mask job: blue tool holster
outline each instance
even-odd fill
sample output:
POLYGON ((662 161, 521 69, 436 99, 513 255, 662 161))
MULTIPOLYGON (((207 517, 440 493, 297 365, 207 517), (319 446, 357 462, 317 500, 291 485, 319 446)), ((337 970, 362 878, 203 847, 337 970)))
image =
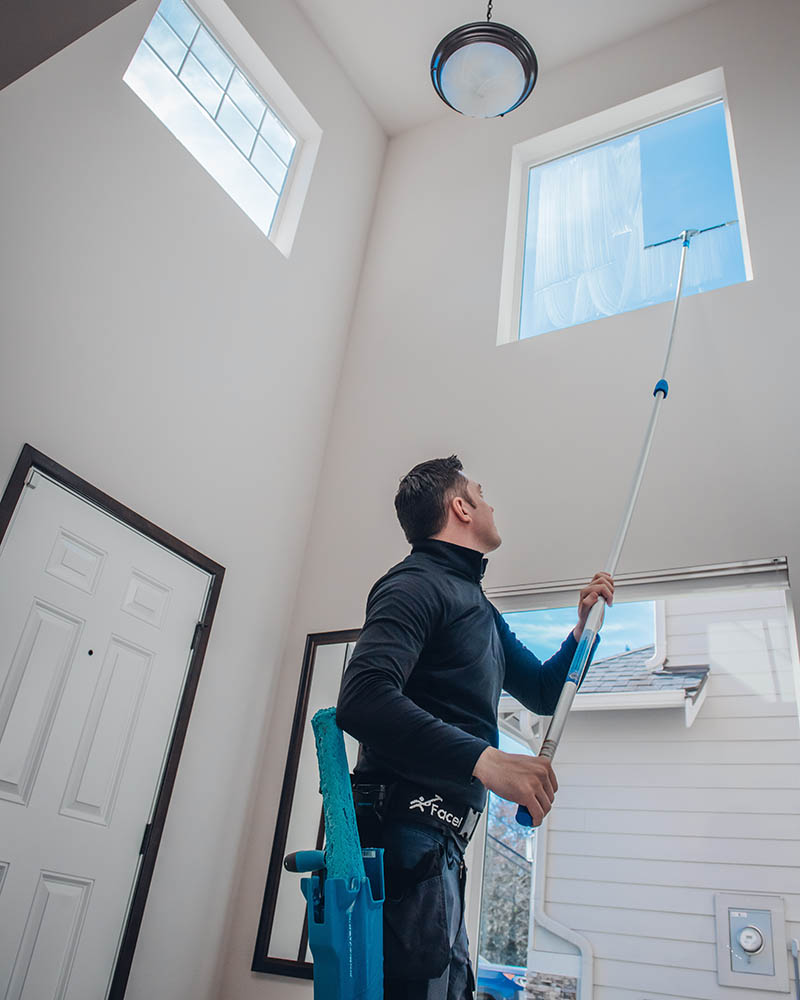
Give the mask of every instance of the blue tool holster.
POLYGON ((383 849, 365 848, 362 852, 366 877, 361 879, 328 878, 323 870, 301 880, 301 889, 307 901, 309 943, 314 959, 314 1000, 383 1000, 383 931, 382 912, 384 896, 383 867, 383 849))
POLYGON ((384 896, 383 849, 375 847, 362 848, 359 837, 342 732, 336 727, 334 707, 316 712, 312 720, 320 772, 320 789, 323 799, 326 839, 325 851, 297 851, 285 858, 284 865, 288 871, 312 873, 301 881, 301 890, 307 902, 308 938, 314 961, 314 1000, 383 1000, 383 908, 384 896))

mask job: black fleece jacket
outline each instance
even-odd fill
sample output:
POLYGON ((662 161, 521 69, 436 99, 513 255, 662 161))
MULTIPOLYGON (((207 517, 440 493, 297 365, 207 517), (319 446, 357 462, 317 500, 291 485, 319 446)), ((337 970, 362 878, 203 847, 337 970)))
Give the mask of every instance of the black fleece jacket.
POLYGON ((546 716, 553 713, 577 645, 571 631, 556 654, 543 664, 517 638, 484 594, 480 584, 486 563, 480 552, 431 538, 415 545, 407 558, 387 572, 373 587, 368 597, 365 623, 344 675, 337 705, 337 723, 361 743, 355 774, 363 781, 389 782, 400 777, 482 810, 487 796, 484 787, 471 773, 486 746, 498 746, 497 709, 501 690, 506 690, 532 711, 546 716))

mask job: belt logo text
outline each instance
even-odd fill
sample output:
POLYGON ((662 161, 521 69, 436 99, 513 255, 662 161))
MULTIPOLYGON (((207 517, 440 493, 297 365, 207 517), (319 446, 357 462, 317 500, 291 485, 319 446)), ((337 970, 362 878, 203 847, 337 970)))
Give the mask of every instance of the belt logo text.
POLYGON ((443 801, 441 796, 437 795, 425 800, 422 795, 412 800, 409 804, 409 811, 418 810, 424 813, 428 810, 430 815, 456 828, 460 827, 462 821, 462 817, 455 816, 453 813, 437 805, 443 801))

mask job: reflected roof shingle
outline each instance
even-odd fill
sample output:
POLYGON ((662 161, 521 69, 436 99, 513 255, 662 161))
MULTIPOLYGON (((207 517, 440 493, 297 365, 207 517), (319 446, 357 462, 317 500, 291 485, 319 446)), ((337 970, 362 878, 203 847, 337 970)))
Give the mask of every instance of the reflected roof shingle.
POLYGON ((677 690, 694 691, 701 687, 708 673, 708 667, 700 666, 678 671, 660 668, 656 672, 646 666, 646 662, 654 655, 655 645, 649 645, 591 663, 578 693, 587 694, 622 692, 636 692, 662 690, 677 690))

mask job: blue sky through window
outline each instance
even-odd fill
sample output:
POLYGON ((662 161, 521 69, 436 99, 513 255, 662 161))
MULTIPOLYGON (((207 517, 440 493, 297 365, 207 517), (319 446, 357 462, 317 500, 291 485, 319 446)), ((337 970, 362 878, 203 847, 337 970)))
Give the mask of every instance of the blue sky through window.
MULTIPOLYGON (((651 601, 614 604, 607 608, 596 658, 603 659, 633 649, 655 644, 655 604, 651 601)), ((543 661, 549 658, 559 647, 577 621, 576 607, 507 613, 503 616, 516 636, 543 661)))
MULTIPOLYGON (((737 219, 737 208, 729 155, 724 104, 717 103, 643 129, 639 135, 643 213, 644 243, 648 245, 677 236, 684 228, 703 229, 737 219)), ((743 273, 737 280, 744 280, 743 273)))
POLYGON ((693 238, 687 257, 684 291, 685 296, 746 280, 730 157, 724 104, 720 101, 530 169, 520 317, 520 338, 524 338, 672 299, 675 291, 680 253, 679 241, 655 248, 648 245, 677 236, 685 229, 704 229, 724 223, 733 224, 693 238))

